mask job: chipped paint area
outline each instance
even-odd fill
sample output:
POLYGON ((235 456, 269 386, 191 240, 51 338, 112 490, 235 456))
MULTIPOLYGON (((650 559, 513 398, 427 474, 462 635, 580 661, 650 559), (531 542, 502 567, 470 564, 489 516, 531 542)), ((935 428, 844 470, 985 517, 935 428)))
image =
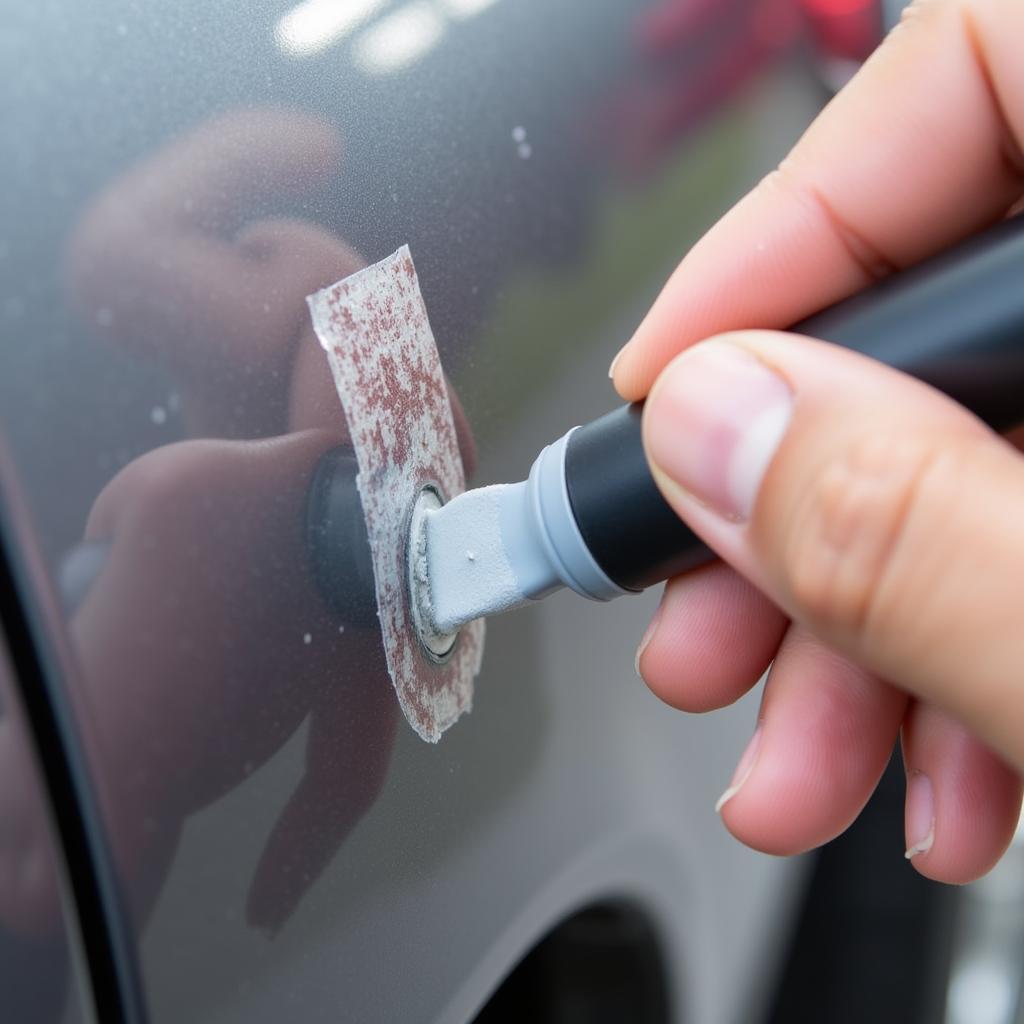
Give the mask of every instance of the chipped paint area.
POLYGON ((452 657, 440 666, 425 656, 413 628, 406 583, 406 531, 413 502, 425 483, 437 484, 449 499, 465 489, 464 472, 440 361, 408 246, 404 246, 393 255, 307 298, 318 338, 326 353, 350 430, 359 468, 358 484, 371 547, 379 618, 389 673, 405 716, 422 739, 433 742, 471 706, 473 680, 479 670, 483 651, 484 625, 480 620, 464 628, 452 657))

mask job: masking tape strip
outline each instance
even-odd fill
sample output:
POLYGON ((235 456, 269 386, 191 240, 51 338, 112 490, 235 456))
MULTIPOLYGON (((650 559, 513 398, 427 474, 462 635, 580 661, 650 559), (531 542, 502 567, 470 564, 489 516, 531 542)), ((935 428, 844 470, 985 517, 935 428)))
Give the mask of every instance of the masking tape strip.
POLYGON ((471 707, 473 680, 480 669, 485 628, 482 619, 463 628, 453 654, 441 665, 427 658, 413 627, 406 578, 406 537, 412 505, 424 484, 438 485, 449 500, 466 488, 447 389, 409 249, 405 245, 393 255, 308 297, 314 328, 327 357, 350 430, 359 469, 358 483, 371 548, 379 617, 388 669, 404 714, 417 733, 427 742, 437 742, 443 732, 471 707))

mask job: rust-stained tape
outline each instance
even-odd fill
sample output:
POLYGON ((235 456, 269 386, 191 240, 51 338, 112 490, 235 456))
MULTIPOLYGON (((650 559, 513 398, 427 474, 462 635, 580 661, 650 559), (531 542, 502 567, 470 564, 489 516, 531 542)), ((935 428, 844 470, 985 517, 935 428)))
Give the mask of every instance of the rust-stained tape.
POLYGON ((432 743, 471 706, 473 680, 480 668, 485 628, 482 619, 463 628, 451 657, 441 665, 427 658, 412 623, 407 584, 406 537, 412 505, 425 484, 437 485, 449 500, 466 487, 447 388, 409 249, 405 245, 393 255, 308 297, 314 328, 327 356, 349 427, 359 468, 358 484, 372 553, 379 618, 387 664, 401 706, 410 724, 422 738, 432 743))

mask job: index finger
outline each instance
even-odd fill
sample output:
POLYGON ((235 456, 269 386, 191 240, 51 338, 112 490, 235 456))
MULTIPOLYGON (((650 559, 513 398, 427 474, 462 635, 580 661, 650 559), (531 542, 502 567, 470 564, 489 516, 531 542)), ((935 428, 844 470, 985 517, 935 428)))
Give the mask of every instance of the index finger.
POLYGON ((105 197, 113 208, 108 212, 112 217, 117 210, 129 211, 133 218, 150 223, 167 224, 177 230, 229 234, 238 227, 239 216, 251 216, 254 208, 264 215, 266 201, 303 196, 334 174, 341 160, 341 141, 336 127, 316 116, 296 109, 269 107, 235 110, 211 118, 178 139, 174 139, 121 177, 105 197))
POLYGON ((890 271, 909 266, 1000 218, 1024 191, 1024 68, 1017 42, 1024 33, 1024 6, 1017 0, 915 0, 903 20, 850 83, 817 118, 781 165, 719 221, 687 254, 613 367, 615 386, 627 401, 643 398, 661 369, 681 350, 713 333, 749 327, 783 328, 856 291, 890 271))

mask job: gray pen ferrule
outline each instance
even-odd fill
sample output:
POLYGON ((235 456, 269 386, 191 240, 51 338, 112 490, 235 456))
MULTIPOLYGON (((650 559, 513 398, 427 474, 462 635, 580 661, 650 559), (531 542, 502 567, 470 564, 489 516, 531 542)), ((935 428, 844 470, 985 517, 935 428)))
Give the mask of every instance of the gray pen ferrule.
POLYGON ((565 470, 566 449, 574 429, 543 450, 533 464, 526 485, 527 521, 552 571, 562 583, 582 596, 601 601, 611 600, 628 592, 611 580, 593 557, 582 537, 573 512, 566 481, 565 470))

